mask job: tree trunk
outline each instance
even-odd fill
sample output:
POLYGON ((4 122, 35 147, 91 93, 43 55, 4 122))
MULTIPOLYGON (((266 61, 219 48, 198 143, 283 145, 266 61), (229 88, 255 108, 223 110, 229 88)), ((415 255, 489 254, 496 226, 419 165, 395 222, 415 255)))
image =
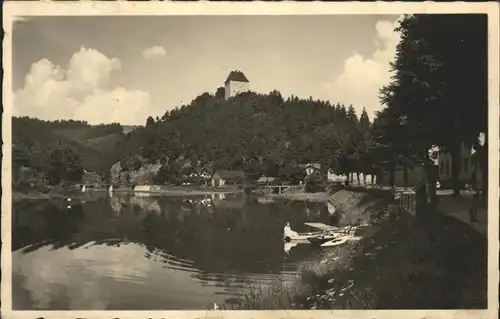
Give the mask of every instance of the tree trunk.
POLYGON ((391 188, 394 187, 395 181, 395 166, 393 165, 391 165, 390 170, 389 179, 390 177, 389 183, 391 188))
POLYGON ((358 186, 361 186, 360 178, 359 173, 360 172, 356 172, 356 174, 358 186))
POLYGON ((484 145, 480 148, 479 158, 480 168, 481 166, 482 186, 482 197, 483 203, 487 204, 488 184, 488 143, 487 134, 485 134, 485 141, 484 145))
POLYGON ((428 215, 437 205, 437 201, 436 186, 437 178, 436 174, 435 167, 431 162, 429 155, 428 149, 424 149, 422 153, 423 157, 424 176, 418 184, 417 188, 419 188, 420 192, 424 192, 426 194, 420 194, 420 201, 425 199, 425 203, 420 203, 421 215, 428 215))
POLYGON ((453 197, 460 196, 460 184, 459 175, 461 163, 461 157, 460 155, 461 147, 460 143, 454 142, 453 142, 450 150, 451 158, 451 176, 453 188, 453 197))
POLYGON ((408 174, 407 167, 408 166, 404 165, 404 187, 405 191, 407 189, 408 179, 408 174))
POLYGON ((364 187, 367 187, 366 176, 366 172, 363 173, 364 187))
POLYGON ((428 186, 427 189, 427 196, 429 203, 430 207, 435 208, 437 205, 437 200, 438 200, 436 192, 436 186, 437 178, 434 166, 430 163, 428 156, 428 154, 426 154, 425 162, 424 166, 426 174, 426 182, 428 186))

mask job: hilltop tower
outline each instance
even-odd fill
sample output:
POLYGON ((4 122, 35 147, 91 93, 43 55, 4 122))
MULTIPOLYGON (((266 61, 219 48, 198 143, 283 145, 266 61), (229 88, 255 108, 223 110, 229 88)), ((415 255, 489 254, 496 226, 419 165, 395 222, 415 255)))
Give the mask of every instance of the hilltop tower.
POLYGON ((249 91, 249 81, 243 73, 244 72, 238 71, 231 71, 228 77, 225 82, 225 99, 228 99, 241 93, 249 91))

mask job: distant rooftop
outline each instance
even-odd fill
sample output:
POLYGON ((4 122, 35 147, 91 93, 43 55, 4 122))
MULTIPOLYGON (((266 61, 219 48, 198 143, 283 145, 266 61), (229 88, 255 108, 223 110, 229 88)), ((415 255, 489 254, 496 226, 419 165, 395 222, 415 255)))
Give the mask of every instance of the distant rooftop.
POLYGON ((234 71, 231 71, 228 77, 225 82, 225 84, 226 84, 231 81, 244 82, 249 82, 249 81, 243 73, 243 72, 242 72, 238 70, 234 71))

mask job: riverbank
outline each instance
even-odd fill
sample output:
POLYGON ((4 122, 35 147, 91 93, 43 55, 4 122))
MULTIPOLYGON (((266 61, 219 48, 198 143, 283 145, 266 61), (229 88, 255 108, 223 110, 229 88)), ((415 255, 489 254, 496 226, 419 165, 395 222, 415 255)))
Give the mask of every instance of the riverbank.
POLYGON ((34 200, 45 199, 49 199, 52 197, 48 194, 38 193, 29 193, 13 192, 12 195, 12 201, 17 202, 15 201, 26 200, 34 200))
POLYGON ((378 201, 373 197, 344 190, 332 195, 333 201, 343 200, 347 212, 342 223, 354 222, 361 223, 369 219, 371 226, 360 241, 348 243, 344 245, 320 250, 317 257, 304 262, 297 275, 291 282, 283 280, 270 286, 252 287, 235 309, 427 309, 455 309, 460 308, 481 309, 487 306, 487 239, 467 225, 450 216, 438 214, 426 220, 420 220, 402 211, 388 201, 378 201))
MULTIPOLYGON (((235 188, 202 188, 184 187, 180 186, 178 187, 174 186, 172 187, 164 187, 160 190, 156 191, 135 191, 131 188, 117 188, 113 190, 113 194, 127 193, 134 194, 140 194, 150 196, 206 196, 214 194, 218 195, 223 194, 233 194, 242 193, 243 190, 235 188)), ((52 192, 47 194, 41 193, 23 193, 14 191, 12 194, 12 201, 29 200, 37 200, 57 198, 65 198, 69 196, 60 192, 52 192)), ((71 197, 78 197, 85 196, 85 194, 109 192, 107 189, 90 188, 85 192, 73 191, 71 197)))
POLYGON ((303 307, 309 309, 435 309, 456 309, 460 308, 479 309, 487 307, 487 250, 486 239, 462 223, 448 216, 435 216, 432 220, 418 221, 414 217, 403 213, 394 215, 385 222, 380 224, 381 228, 371 236, 364 239, 352 260, 349 268, 338 269, 316 278, 316 292, 302 300, 303 307))

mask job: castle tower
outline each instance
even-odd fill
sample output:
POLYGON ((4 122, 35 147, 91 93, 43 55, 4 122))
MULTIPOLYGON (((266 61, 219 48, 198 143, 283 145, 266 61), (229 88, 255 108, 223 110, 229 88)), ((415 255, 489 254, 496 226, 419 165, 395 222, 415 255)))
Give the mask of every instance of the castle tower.
POLYGON ((249 91, 249 81, 242 72, 237 70, 238 71, 231 71, 228 77, 225 82, 225 99, 235 96, 241 93, 249 91))

